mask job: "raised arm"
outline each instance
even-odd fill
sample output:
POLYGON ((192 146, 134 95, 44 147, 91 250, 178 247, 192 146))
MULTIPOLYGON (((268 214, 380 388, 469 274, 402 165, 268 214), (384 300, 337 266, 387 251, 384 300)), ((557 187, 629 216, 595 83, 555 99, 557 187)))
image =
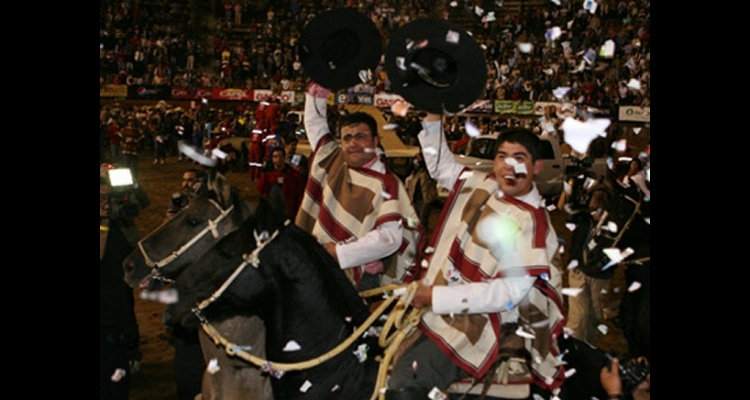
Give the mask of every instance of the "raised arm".
POLYGON ((423 129, 418 136, 427 168, 431 176, 441 185, 446 188, 452 188, 464 169, 469 169, 456 161, 448 146, 443 130, 442 115, 429 113, 423 120, 423 129))
POLYGON ((331 91, 315 83, 311 83, 306 94, 305 107, 305 115, 304 120, 305 128, 312 150, 315 151, 319 142, 325 135, 330 133, 327 118, 327 106, 326 99, 331 91))

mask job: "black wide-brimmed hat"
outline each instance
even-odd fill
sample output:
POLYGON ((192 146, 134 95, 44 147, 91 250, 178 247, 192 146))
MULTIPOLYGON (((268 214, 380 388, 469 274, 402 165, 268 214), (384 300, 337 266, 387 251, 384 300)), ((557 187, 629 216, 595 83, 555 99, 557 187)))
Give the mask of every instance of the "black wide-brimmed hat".
POLYGON ((442 19, 422 18, 408 23, 394 33, 389 40, 385 56, 385 66, 393 91, 399 94, 418 109, 441 114, 445 111, 452 113, 459 112, 472 104, 483 92, 487 77, 487 68, 484 55, 479 45, 463 28, 442 19))
POLYGON ((363 14, 351 8, 338 8, 324 12, 310 21, 303 30, 300 37, 300 61, 307 75, 315 82, 331 90, 337 90, 351 87, 361 82, 360 72, 375 69, 379 62, 382 54, 382 43, 380 33, 372 20, 363 14))

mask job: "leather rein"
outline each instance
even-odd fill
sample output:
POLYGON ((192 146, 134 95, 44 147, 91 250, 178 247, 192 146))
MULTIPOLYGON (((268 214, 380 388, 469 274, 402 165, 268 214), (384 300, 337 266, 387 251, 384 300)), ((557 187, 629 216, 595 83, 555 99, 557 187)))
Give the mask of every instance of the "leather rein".
MULTIPOLYGON (((363 324, 358 327, 351 335, 334 348, 319 356, 308 360, 292 363, 275 362, 258 357, 248 352, 241 346, 228 340, 217 331, 203 314, 202 311, 219 298, 249 264, 258 269, 260 262, 259 253, 279 235, 279 229, 269 235, 265 230, 259 234, 255 230, 254 235, 257 245, 252 252, 243 254, 243 260, 229 277, 214 293, 191 310, 201 322, 202 329, 213 341, 215 345, 223 346, 228 355, 238 357, 258 367, 276 378, 281 378, 285 372, 308 369, 319 365, 339 355, 367 332, 373 323, 378 320, 393 303, 398 301, 390 313, 379 335, 378 345, 386 349, 378 370, 377 381, 371 399, 384 398, 384 392, 379 388, 384 388, 389 365, 395 352, 401 343, 416 327, 420 321, 423 310, 409 306, 418 286, 417 282, 400 285, 392 284, 361 292, 360 297, 365 298, 383 293, 385 299, 363 324), (395 328, 395 333, 387 334, 395 328)), ((285 220, 284 228, 292 222, 285 220)))

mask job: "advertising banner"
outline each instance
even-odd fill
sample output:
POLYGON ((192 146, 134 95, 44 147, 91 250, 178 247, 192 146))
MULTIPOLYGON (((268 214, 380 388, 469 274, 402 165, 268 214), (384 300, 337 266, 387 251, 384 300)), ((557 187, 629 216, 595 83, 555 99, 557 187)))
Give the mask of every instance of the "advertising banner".
POLYGON ((204 87, 199 88, 179 87, 176 86, 171 88, 171 99, 191 99, 210 100, 214 99, 214 88, 204 87))
POLYGON ((629 121, 650 122, 650 107, 628 106, 620 106, 619 109, 618 117, 620 121, 629 121))
POLYGON ((391 107, 394 103, 404 103, 409 104, 404 98, 399 95, 390 93, 379 93, 374 96, 374 105, 381 108, 387 108, 391 107))
POLYGON ((128 95, 128 85, 105 84, 100 86, 100 97, 107 97, 126 98, 128 95))
POLYGON ((340 93, 336 95, 336 104, 351 104, 370 105, 374 105, 374 95, 366 93, 360 92, 349 92, 345 93, 340 93))

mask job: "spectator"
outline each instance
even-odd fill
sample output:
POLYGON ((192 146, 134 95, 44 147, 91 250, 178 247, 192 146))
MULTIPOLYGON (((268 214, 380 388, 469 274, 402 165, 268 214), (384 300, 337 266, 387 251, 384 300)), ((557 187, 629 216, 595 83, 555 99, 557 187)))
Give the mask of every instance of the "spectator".
POLYGON ((285 162, 286 153, 284 147, 275 147, 271 153, 271 164, 272 168, 261 173, 256 186, 259 195, 270 201, 272 205, 283 213, 285 217, 294 220, 296 216, 305 189, 302 178, 298 171, 293 168, 285 162))
MULTIPOLYGON (((610 366, 603 367, 600 374, 600 381, 608 395, 609 399, 624 399, 628 398, 623 393, 623 384, 619 373, 620 367, 620 363, 618 358, 613 358, 610 366)), ((634 388, 630 394, 633 400, 650 400, 650 373, 648 373, 644 381, 640 383, 634 388)))
POLYGON ((309 158, 296 152, 299 141, 296 136, 292 136, 285 142, 286 158, 286 163, 288 164, 299 173, 303 181, 303 186, 305 186, 309 172, 309 158))
POLYGON ((112 189, 107 178, 100 177, 100 352, 100 399, 115 400, 128 399, 130 376, 138 370, 140 361, 139 342, 139 330, 134 308, 133 290, 124 282, 123 259, 135 248, 123 230, 122 223, 127 223, 118 217, 112 219, 111 196, 112 189))

